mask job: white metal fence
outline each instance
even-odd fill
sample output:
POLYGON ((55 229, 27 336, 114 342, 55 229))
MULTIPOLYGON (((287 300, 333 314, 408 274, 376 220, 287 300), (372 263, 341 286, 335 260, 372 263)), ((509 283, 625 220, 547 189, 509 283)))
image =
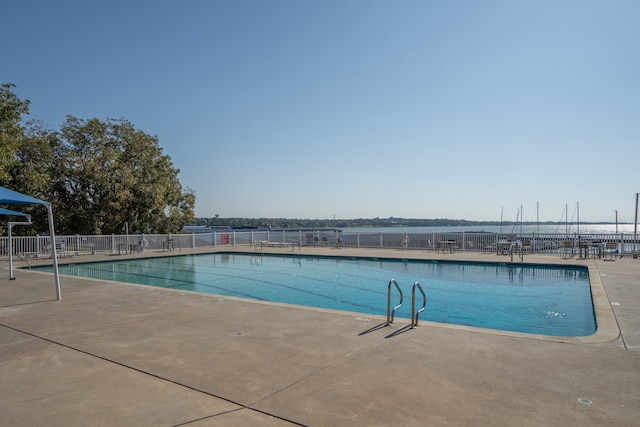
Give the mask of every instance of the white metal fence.
MULTIPOLYGON (((379 232, 365 233, 354 233, 334 231, 240 231, 230 230, 193 234, 171 234, 151 235, 147 234, 125 235, 90 235, 56 236, 55 243, 59 256, 63 256, 103 253, 116 254, 150 251, 170 251, 211 247, 280 245, 301 246, 376 248, 441 251, 501 252, 516 245, 519 249, 533 253, 571 252, 577 254, 584 248, 591 251, 603 247, 607 243, 615 244, 614 256, 625 256, 638 254, 639 245, 632 234, 591 234, 587 235, 565 234, 510 234, 454 232, 412 233, 379 232)), ((26 258, 50 257, 51 239, 47 236, 13 236, 12 241, 13 255, 26 258)), ((3 236, 0 240, 0 257, 8 257, 8 238, 3 236)))

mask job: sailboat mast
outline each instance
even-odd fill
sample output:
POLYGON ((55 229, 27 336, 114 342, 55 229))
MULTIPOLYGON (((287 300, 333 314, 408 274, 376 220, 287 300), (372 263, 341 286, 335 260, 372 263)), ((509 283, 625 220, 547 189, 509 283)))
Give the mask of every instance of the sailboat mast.
POLYGON ((636 259, 637 257, 637 235, 638 215, 638 205, 639 195, 640 193, 636 193, 635 217, 634 224, 634 241, 633 258, 636 259))
POLYGON ((523 231, 523 205, 521 205, 520 210, 520 232, 522 235, 523 231))
POLYGON ((580 219, 579 206, 579 202, 576 203, 577 215, 577 232, 579 238, 580 232, 580 219))

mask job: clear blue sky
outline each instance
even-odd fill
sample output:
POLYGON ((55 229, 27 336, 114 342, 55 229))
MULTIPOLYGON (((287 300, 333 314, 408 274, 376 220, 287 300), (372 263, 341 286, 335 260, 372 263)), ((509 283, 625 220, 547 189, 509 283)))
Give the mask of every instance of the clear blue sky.
POLYGON ((566 204, 571 215, 579 201, 581 221, 614 221, 616 209, 620 221, 634 221, 635 195, 640 189, 640 0, 495 0, 409 1, 349 0, 111 1, 8 1, 2 6, 0 81, 15 83, 19 97, 31 100, 31 116, 58 130, 68 113, 79 118, 126 118, 142 131, 159 137, 161 147, 180 171, 180 182, 197 193, 196 216, 318 218, 352 218, 393 217, 499 220, 502 208, 506 219, 514 220, 521 205, 524 220, 536 220, 536 202, 543 222, 561 220, 566 204))

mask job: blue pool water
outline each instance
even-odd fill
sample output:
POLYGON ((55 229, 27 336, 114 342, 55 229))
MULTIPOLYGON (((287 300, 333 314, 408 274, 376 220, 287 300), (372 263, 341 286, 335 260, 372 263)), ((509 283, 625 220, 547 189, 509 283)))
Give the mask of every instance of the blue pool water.
MULTIPOLYGON (((238 297, 380 315, 386 315, 388 281, 394 277, 405 295, 403 306, 396 313, 396 318, 410 318, 412 284, 419 281, 427 296, 427 309, 419 317, 423 320, 519 332, 561 336, 585 336, 595 333, 596 323, 587 268, 477 263, 460 263, 427 261, 240 254, 217 253, 94 263, 60 265, 60 273, 70 275, 238 297)), ((391 304, 396 305, 398 296, 395 286, 391 304)), ((421 306, 422 300, 418 298, 417 305, 421 306)))

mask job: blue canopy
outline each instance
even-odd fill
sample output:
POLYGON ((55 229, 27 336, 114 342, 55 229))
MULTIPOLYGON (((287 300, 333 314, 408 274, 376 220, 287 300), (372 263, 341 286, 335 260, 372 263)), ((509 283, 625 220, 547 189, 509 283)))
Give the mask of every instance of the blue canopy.
POLYGON ((8 209, 0 208, 0 215, 6 215, 30 217, 30 215, 23 213, 15 211, 13 211, 8 209))
MULTIPOLYGON (((21 205, 28 205, 37 204, 44 205, 48 212, 48 217, 51 245, 51 252, 54 270, 54 278, 56 287, 57 299, 60 301, 61 297, 57 256, 55 246, 55 235, 51 203, 43 201, 27 195, 5 188, 0 186, 0 205, 12 205, 16 204, 21 205)), ((25 216, 29 217, 29 223, 30 221, 30 215, 26 215, 18 212, 0 208, 2 210, 0 214, 25 216)), ((11 260, 12 250, 10 249, 9 253, 10 265, 10 271, 11 269, 11 260)), ((9 248, 13 247, 9 241, 9 248)))
POLYGON ((21 193, 2 187, 0 187, 0 205, 21 204, 38 204, 49 205, 50 203, 43 201, 21 193))

